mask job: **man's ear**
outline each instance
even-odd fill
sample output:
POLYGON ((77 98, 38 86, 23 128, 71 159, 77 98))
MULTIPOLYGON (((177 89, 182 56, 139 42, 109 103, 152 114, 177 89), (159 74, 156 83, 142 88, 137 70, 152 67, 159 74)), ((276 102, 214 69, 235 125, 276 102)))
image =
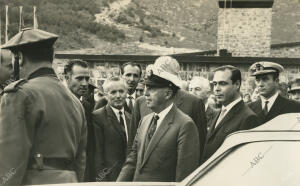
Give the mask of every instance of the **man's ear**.
POLYGON ((173 95, 173 92, 171 88, 168 88, 166 92, 164 93, 166 93, 166 97, 167 99, 171 99, 173 95))

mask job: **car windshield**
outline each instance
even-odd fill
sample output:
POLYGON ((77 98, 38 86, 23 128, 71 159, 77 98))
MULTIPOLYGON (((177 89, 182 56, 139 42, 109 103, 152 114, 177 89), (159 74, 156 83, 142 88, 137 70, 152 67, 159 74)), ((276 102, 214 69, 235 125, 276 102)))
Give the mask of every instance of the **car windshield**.
POLYGON ((300 172, 300 157, 298 152, 300 152, 300 141, 281 141, 279 142, 256 142, 238 147, 225 155, 222 160, 214 164, 212 168, 203 175, 198 177, 198 180, 191 184, 195 186, 210 185, 249 185, 249 186, 256 185, 296 185, 300 183, 300 177, 298 176, 300 172))

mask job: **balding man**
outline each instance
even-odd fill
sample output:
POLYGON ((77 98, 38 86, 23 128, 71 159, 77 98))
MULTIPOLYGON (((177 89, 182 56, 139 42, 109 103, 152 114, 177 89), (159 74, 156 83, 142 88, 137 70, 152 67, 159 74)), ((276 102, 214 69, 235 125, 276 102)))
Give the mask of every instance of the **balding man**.
POLYGON ((212 94, 210 85, 209 80, 203 77, 198 76, 194 76, 190 82, 189 87, 189 91, 190 93, 195 95, 201 99, 202 99, 205 105, 205 111, 207 122, 207 130, 209 130, 211 124, 211 120, 218 114, 218 110, 213 107, 213 106, 208 104, 208 97, 212 94))

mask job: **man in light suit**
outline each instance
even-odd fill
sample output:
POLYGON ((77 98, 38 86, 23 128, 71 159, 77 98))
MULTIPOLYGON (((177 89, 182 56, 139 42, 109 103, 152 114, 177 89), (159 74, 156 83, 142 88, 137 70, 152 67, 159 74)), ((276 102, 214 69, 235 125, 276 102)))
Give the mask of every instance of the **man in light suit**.
MULTIPOLYGON (((208 97, 212 94, 211 87, 209 80, 203 77, 198 76, 194 76, 190 82, 189 85, 189 92, 197 96, 201 99, 202 99, 205 105, 205 112, 207 121, 207 125, 208 124, 210 124, 212 119, 218 114, 218 110, 208 103, 208 97)), ((208 125, 207 126, 207 130, 209 130, 210 126, 208 125)))
POLYGON ((145 94, 147 106, 153 111, 142 119, 131 150, 119 176, 117 181, 135 181, 168 182, 181 181, 199 166, 200 154, 199 148, 200 148, 198 132, 197 128, 192 119, 177 108, 173 101, 177 90, 179 89, 180 81, 177 77, 155 65, 147 69, 149 73, 145 83, 146 85, 145 94))
POLYGON ((255 78, 255 82, 258 89, 259 95, 259 99, 249 104, 249 107, 258 115, 260 124, 263 124, 279 115, 287 113, 296 113, 300 112, 300 103, 297 102, 284 97, 278 93, 279 79, 279 74, 284 71, 284 68, 280 65, 276 63, 263 61, 264 62, 258 62, 253 64, 250 68, 250 70, 255 78))
POLYGON ((206 141, 204 155, 201 162, 204 162, 217 151, 217 149, 221 146, 227 135, 239 130, 244 130, 253 128, 258 125, 258 119, 256 115, 243 101, 240 96, 241 76, 240 70, 233 66, 226 65, 215 69, 214 74, 213 81, 214 91, 217 101, 222 102, 222 107, 218 114, 212 121, 211 128, 209 129, 206 141))
POLYGON ((95 155, 94 153, 95 161, 95 181, 116 181, 117 178, 121 170, 122 166, 126 159, 127 150, 128 132, 128 127, 130 123, 130 119, 131 115, 125 111, 124 106, 127 90, 123 80, 118 77, 112 77, 107 79, 103 85, 104 92, 109 103, 104 107, 93 112, 93 117, 95 141, 95 155))
MULTIPOLYGON (((174 97, 174 104, 183 112, 192 118, 197 127, 199 134, 200 144, 200 148, 199 150, 201 154, 203 151, 203 144, 204 144, 207 131, 207 123, 205 113, 205 109, 203 101, 195 95, 190 94, 183 90, 179 89, 176 93, 174 97)), ((140 120, 148 114, 152 112, 147 106, 146 100, 146 96, 140 96, 136 101, 132 114, 131 124, 131 128, 129 132, 129 143, 128 148, 131 148, 132 143, 136 133, 140 120)), ((169 56, 162 56, 157 58, 154 65, 158 66, 163 69, 170 74, 175 78, 178 78, 178 73, 180 70, 180 66, 176 59, 169 56)))

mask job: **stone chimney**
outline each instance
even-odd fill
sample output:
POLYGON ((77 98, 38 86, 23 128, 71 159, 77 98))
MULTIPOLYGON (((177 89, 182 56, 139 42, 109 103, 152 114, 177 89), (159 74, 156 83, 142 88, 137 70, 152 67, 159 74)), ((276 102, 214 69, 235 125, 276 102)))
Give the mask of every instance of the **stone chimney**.
POLYGON ((219 51, 224 49, 233 56, 269 57, 270 56, 271 38, 272 12, 272 8, 274 0, 219 0, 218 25, 218 33, 217 44, 218 54, 220 55, 219 51))

